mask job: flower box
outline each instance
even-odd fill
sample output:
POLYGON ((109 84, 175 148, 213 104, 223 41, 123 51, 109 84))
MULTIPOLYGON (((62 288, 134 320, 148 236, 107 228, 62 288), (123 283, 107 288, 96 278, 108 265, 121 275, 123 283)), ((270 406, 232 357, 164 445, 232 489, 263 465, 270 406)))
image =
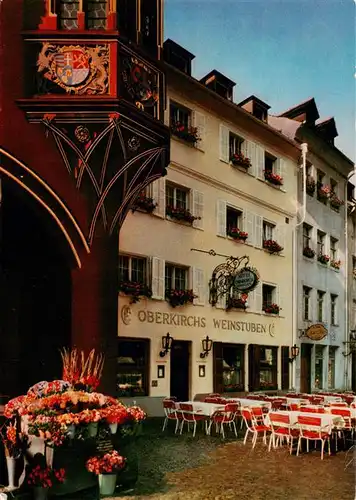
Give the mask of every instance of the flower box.
POLYGON ((230 158, 231 163, 235 166, 239 166, 247 169, 251 167, 251 160, 247 157, 246 157, 241 153, 234 153, 230 158))
POLYGON ((306 183, 306 192, 311 196, 313 196, 315 192, 316 186, 316 182, 314 178, 310 176, 307 176, 306 183))
POLYGON ((283 249, 283 247, 273 240, 263 240, 263 248, 272 254, 281 252, 283 249))
POLYGON ((227 310, 234 309, 239 309, 246 310, 247 306, 247 296, 243 298, 235 298, 229 297, 227 304, 227 310))
POLYGON ((184 208, 178 207, 167 206, 166 209, 166 214, 170 217, 179 221, 187 222, 191 224, 196 220, 200 219, 200 217, 194 217, 189 210, 184 208))
POLYGON ((265 171, 264 174, 265 180, 274 185, 279 186, 283 185, 283 178, 279 175, 269 171, 265 171))
POLYGON ((339 270, 341 266, 341 260, 331 260, 330 262, 330 266, 335 269, 339 270))
POLYGON ((170 290, 166 290, 165 296, 167 301, 169 302, 172 307, 175 307, 184 305, 189 303, 193 303, 194 299, 198 297, 193 293, 193 290, 186 290, 168 289, 170 290))
POLYGON ((305 247, 303 250, 303 255, 308 258, 314 258, 315 254, 315 251, 309 247, 305 247))
POLYGON ((227 234, 232 238, 239 241, 246 241, 246 240, 248 237, 248 233, 240 230, 239 228, 232 228, 228 230, 227 234))
POLYGON ((278 315, 281 309, 281 307, 276 304, 270 304, 268 305, 263 305, 263 311, 268 314, 273 314, 278 315))
POLYGON ((330 195, 331 191, 330 186, 324 185, 323 186, 322 184, 318 186, 318 200, 325 202, 326 202, 330 195))
POLYGON ((198 129, 195 127, 185 126, 185 125, 178 122, 171 124, 171 130, 172 134, 189 143, 195 145, 200 139, 198 135, 198 129))
POLYGON ((154 200, 153 198, 148 196, 143 193, 141 193, 135 201, 132 210, 133 212, 138 209, 142 210, 148 213, 152 213, 155 209, 157 205, 154 200))
POLYGON ((225 385, 223 389, 223 393, 225 392, 229 393, 234 392, 242 392, 244 391, 244 387, 243 384, 228 384, 230 385, 225 385))
POLYGON ((121 281, 119 284, 119 290, 125 294, 131 296, 131 303, 135 303, 139 301, 141 297, 145 297, 150 298, 152 295, 152 291, 146 284, 137 282, 127 282, 121 281))
POLYGON ((318 257, 318 262, 323 263, 321 264, 327 265, 330 259, 330 257, 326 255, 320 254, 318 257))
POLYGON ((333 193, 330 197, 330 206, 334 209, 338 211, 343 204, 344 206, 344 201, 340 199, 333 193))

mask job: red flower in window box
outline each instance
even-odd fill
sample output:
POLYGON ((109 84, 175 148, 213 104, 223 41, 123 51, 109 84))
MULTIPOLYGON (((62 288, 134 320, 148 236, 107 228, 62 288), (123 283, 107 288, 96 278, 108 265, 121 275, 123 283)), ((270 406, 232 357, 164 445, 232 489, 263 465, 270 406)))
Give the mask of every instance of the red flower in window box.
POLYGON ((168 289, 170 290, 166 290, 165 296, 168 301, 172 307, 175 307, 189 303, 193 303, 194 299, 198 297, 194 294, 193 290, 186 290, 168 289))
POLYGON ((315 254, 315 251, 309 247, 305 247, 303 250, 303 255, 308 258, 314 258, 315 254))
POLYGON ((331 193, 331 189, 330 186, 321 184, 318 187, 318 198, 321 200, 325 201, 329 198, 331 193))
POLYGON ((152 296, 152 291, 145 283, 126 281, 127 282, 121 281, 119 284, 119 290, 127 295, 131 296, 131 303, 135 303, 139 301, 142 296, 149 298, 152 296))
POLYGON ((223 389, 223 392, 240 392, 244 391, 244 387, 243 384, 228 384, 230 385, 225 385, 223 389))
POLYGON ((331 258, 327 255, 321 254, 318 256, 318 261, 323 264, 326 265, 327 265, 330 259, 331 258))
POLYGON ((230 228, 227 233, 228 235, 229 236, 236 240, 245 241, 248 237, 248 233, 240 230, 239 228, 233 227, 235 228, 230 228))
POLYGON ((332 267, 337 270, 340 269, 341 265, 341 260, 331 260, 330 265, 332 267))
POLYGON ((194 217, 189 210, 182 207, 174 207, 170 205, 166 207, 166 214, 170 217, 178 220, 181 221, 187 222, 191 224, 196 220, 200 219, 200 217, 194 217))
POLYGON ((247 306, 247 304, 248 294, 241 294, 239 298, 229 297, 228 299, 227 306, 227 310, 232 309, 241 309, 246 310, 247 306))
POLYGON ((265 171, 264 174, 265 180, 266 180, 272 184, 279 186, 283 185, 283 178, 279 175, 269 171, 265 171))
POLYGON ((232 155, 231 154, 230 160, 232 164, 236 166, 240 166, 247 169, 251 167, 251 163, 250 159, 242 154, 242 153, 237 152, 232 155))
POLYGON ((274 303, 270 304, 263 305, 263 311, 268 314, 273 314, 278 315, 281 309, 281 307, 274 303))
POLYGON ((136 200, 135 201, 132 210, 133 212, 138 209, 144 210, 148 213, 152 213, 155 209, 157 205, 153 198, 148 196, 144 193, 140 193, 136 200))
POLYGON ((196 144, 200 139, 198 135, 198 128, 194 127, 187 126, 179 122, 174 122, 171 126, 171 130, 172 134, 182 139, 187 142, 192 144, 196 144))
POLYGON ((330 197, 330 206, 335 209, 338 210, 343 204, 344 206, 344 201, 338 198, 335 193, 332 193, 330 197))
POLYGON ((280 245, 274 240, 263 240, 263 248, 272 254, 281 252, 283 249, 284 248, 280 245))

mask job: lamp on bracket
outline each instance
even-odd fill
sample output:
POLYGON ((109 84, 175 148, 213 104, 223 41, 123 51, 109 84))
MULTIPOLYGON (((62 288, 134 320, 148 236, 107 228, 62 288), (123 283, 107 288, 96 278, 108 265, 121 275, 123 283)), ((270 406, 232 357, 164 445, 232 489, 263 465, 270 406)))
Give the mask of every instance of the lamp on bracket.
POLYGON ((203 352, 200 353, 200 358, 202 358, 202 359, 208 356, 210 351, 211 351, 213 342, 212 341, 209 337, 208 334, 202 341, 202 346, 203 352))
POLYGON ((289 358, 289 362, 292 363, 298 357, 299 353, 299 348, 295 343, 291 348, 291 357, 289 358))
POLYGON ((159 357, 164 357, 170 350, 171 349, 173 340, 174 340, 173 337, 172 338, 168 332, 165 336, 162 336, 162 349, 159 354, 161 356, 159 357))

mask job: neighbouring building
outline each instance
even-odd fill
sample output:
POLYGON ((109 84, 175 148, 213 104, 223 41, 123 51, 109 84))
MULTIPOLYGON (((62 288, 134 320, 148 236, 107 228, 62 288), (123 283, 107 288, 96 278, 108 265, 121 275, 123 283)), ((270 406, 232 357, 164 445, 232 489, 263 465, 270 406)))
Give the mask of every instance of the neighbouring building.
POLYGON ((348 289, 348 298, 347 302, 349 322, 348 323, 348 336, 345 340, 344 353, 345 351, 347 373, 349 381, 349 385, 353 391, 356 391, 356 201, 354 179, 353 182, 348 182, 347 189, 348 218, 347 225, 348 249, 348 273, 347 277, 348 289))
POLYGON ((155 182, 141 194, 123 226, 120 238, 119 272, 121 292, 119 298, 119 354, 117 370, 119 396, 136 399, 152 413, 159 410, 154 403, 169 395, 185 400, 200 394, 214 391, 236 393, 246 391, 289 389, 291 382, 290 350, 293 340, 294 309, 292 284, 293 266, 293 235, 296 218, 298 187, 298 168, 301 152, 298 143, 277 131, 269 124, 268 105, 253 95, 236 105, 233 101, 234 81, 214 70, 199 81, 191 76, 191 65, 194 55, 168 39, 164 44, 168 90, 168 101, 165 124, 171 128, 171 161, 167 176, 155 182), (260 277, 259 285, 248 295, 228 287, 213 307, 211 303, 212 289, 210 281, 215 268, 226 265, 228 256, 246 258, 242 263, 257 269, 260 277))
POLYGON ((270 118, 270 123, 289 138, 307 144, 308 152, 305 172, 299 176, 299 197, 300 215, 298 222, 296 245, 297 293, 298 313, 296 335, 296 342, 300 347, 300 353, 295 364, 295 379, 296 389, 305 392, 329 389, 347 389, 350 384, 350 376, 344 343, 348 337, 348 297, 347 198, 348 177, 353 168, 353 164, 334 144, 334 139, 338 136, 334 119, 321 120, 314 99, 310 99, 279 115, 270 118))

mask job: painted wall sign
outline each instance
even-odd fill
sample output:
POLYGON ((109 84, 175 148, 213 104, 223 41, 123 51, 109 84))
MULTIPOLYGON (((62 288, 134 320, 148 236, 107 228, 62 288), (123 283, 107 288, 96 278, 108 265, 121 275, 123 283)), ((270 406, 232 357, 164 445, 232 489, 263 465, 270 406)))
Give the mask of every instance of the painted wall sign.
POLYGON ((328 332, 324 325, 322 324, 316 324, 312 325, 306 330, 305 335, 310 339, 315 341, 319 341, 323 339, 327 336, 328 332))
POLYGON ((249 267, 245 267, 237 273, 234 279, 233 286, 234 290, 242 292, 247 292, 251 291, 256 288, 259 280, 259 277, 257 273, 254 269, 249 267))

